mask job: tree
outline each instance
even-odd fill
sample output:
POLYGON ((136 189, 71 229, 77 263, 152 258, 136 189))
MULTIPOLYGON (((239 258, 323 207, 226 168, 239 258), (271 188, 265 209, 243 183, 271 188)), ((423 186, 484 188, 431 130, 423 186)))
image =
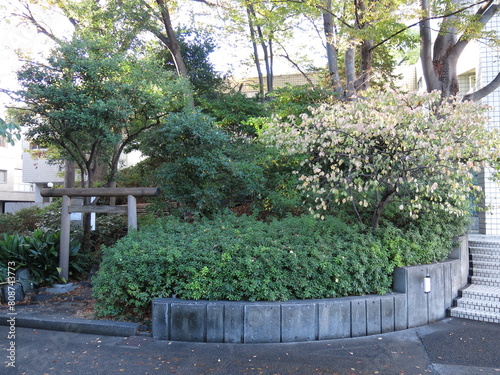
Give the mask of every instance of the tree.
POLYGON ((210 215, 228 206, 233 206, 238 201, 262 192, 263 186, 263 168, 255 163, 255 155, 250 143, 236 139, 221 129, 214 123, 214 119, 198 111, 187 110, 183 112, 170 114, 165 120, 161 126, 149 130, 142 135, 142 141, 139 148, 143 154, 148 156, 154 160, 159 160, 160 165, 156 172, 156 181, 162 188, 162 194, 168 199, 185 205, 187 210, 205 215, 210 215))
MULTIPOLYGON (((114 0, 104 3, 91 0, 84 0, 77 2, 62 0, 51 1, 19 0, 22 10, 14 15, 24 21, 37 27, 38 31, 46 35, 57 44, 63 43, 66 39, 53 32, 50 27, 41 22, 30 8, 30 3, 42 4, 46 7, 58 7, 63 13, 76 30, 101 35, 112 33, 116 37, 116 42, 122 45, 122 52, 136 42, 144 31, 152 33, 172 55, 178 77, 188 78, 188 74, 175 33, 170 13, 168 0, 155 0, 151 2, 144 0, 114 0)), ((193 106, 192 92, 186 91, 189 105, 193 106)))
MULTIPOLYGON (((493 17, 498 11, 498 4, 493 0, 480 1, 466 6, 458 0, 451 0, 445 3, 442 20, 437 37, 432 41, 431 19, 434 15, 431 10, 433 6, 429 0, 420 0, 422 15, 419 23, 421 40, 421 57, 424 76, 428 91, 441 90, 443 98, 456 95, 458 91, 457 64, 459 58, 467 45, 473 40, 478 38, 482 29, 493 17), (479 6, 472 18, 467 12, 474 6, 479 6)), ((493 81, 473 93, 466 95, 463 99, 476 101, 486 96, 500 86, 500 71, 493 81)))
MULTIPOLYGON (((189 78, 197 97, 208 95, 215 93, 222 89, 224 84, 224 79, 219 72, 216 71, 214 66, 209 59, 210 54, 216 49, 216 43, 212 35, 206 30, 195 28, 178 27, 176 33, 181 53, 184 58, 189 78)), ((163 48, 153 48, 158 60, 162 62, 167 70, 172 71, 176 70, 175 63, 171 53, 163 48)))
POLYGON ((284 148, 288 154, 302 154, 307 156, 300 174, 301 188, 313 197, 314 201, 309 210, 320 217, 322 211, 332 211, 335 206, 350 205, 360 222, 377 229, 384 210, 390 204, 395 204, 410 217, 417 217, 420 210, 429 208, 463 216, 470 211, 470 197, 479 187, 473 185, 473 171, 478 171, 486 162, 497 159, 499 152, 497 147, 500 137, 498 132, 485 130, 484 124, 487 120, 484 108, 470 102, 446 101, 442 103, 440 93, 400 95, 392 91, 376 92, 372 90, 365 93, 365 99, 351 102, 340 102, 331 106, 326 105, 315 110, 311 116, 303 115, 301 122, 288 122, 272 124, 265 135, 270 142, 284 148))
POLYGON ((52 147, 58 152, 52 157, 58 160, 73 160, 78 166, 87 187, 92 187, 100 171, 107 169, 107 176, 103 182, 108 186, 114 181, 120 158, 125 149, 133 144, 142 132, 160 124, 162 119, 167 113, 184 105, 183 93, 184 87, 183 81, 176 79, 148 59, 117 50, 114 42, 104 38, 80 38, 76 37, 70 42, 63 42, 51 55, 46 64, 29 62, 17 73, 22 89, 12 93, 24 105, 17 110, 17 122, 27 128, 27 137, 33 142, 52 147))

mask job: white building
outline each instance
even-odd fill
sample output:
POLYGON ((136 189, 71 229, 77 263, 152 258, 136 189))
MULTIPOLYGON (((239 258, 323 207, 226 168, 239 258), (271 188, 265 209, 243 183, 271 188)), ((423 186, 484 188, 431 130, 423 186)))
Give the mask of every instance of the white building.
POLYGON ((35 200, 34 187, 32 184, 23 182, 23 146, 21 142, 16 142, 14 146, 7 142, 4 138, 0 137, 0 213, 11 212, 16 209, 27 205, 31 205, 35 200))
MULTIPOLYGON (((485 203, 489 210, 479 215, 479 232, 483 234, 494 235, 500 235, 500 185, 496 182, 492 180, 493 172, 491 169, 487 169, 484 174, 480 176, 479 183, 482 187, 485 193, 486 199, 485 203)), ((477 57, 477 65, 476 78, 478 87, 483 87, 494 79, 500 71, 500 51, 497 49, 490 48, 485 45, 479 45, 477 57)), ((499 88, 481 100, 483 103, 491 107, 490 115, 489 128, 493 128, 500 129, 500 90, 499 88)), ((500 31, 500 15, 497 14, 486 26, 486 31, 496 30, 500 31)))

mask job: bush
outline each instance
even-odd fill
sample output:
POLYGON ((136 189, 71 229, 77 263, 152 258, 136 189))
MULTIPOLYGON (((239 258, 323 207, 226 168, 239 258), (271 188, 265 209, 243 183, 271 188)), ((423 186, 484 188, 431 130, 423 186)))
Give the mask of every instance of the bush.
POLYGON ((290 155, 308 156, 299 172, 301 182, 300 189, 315 199, 308 209, 320 217, 323 212, 334 212, 340 207, 351 206, 354 215, 359 221, 376 229, 387 208, 395 203, 407 218, 417 219, 423 210, 440 211, 459 217, 467 215, 471 208, 471 197, 480 202, 480 187, 474 185, 475 175, 487 162, 498 158, 500 137, 499 131, 485 129, 485 108, 471 102, 443 101, 439 92, 402 94, 390 90, 386 92, 367 91, 363 100, 335 104, 314 109, 311 115, 302 114, 299 122, 288 118, 287 122, 271 124, 263 133, 263 137, 290 155))
POLYGON ((177 219, 169 218, 126 236, 113 247, 104 249, 100 270, 93 280, 97 314, 121 316, 148 312, 152 299, 174 295, 184 299, 237 300, 284 300, 335 297, 375 293, 383 294, 391 290, 393 269, 409 261, 419 263, 421 259, 442 260, 449 251, 449 246, 438 250, 434 246, 448 245, 415 230, 406 236, 403 231, 393 227, 365 234, 361 227, 347 225, 331 216, 320 222, 311 216, 291 217, 266 223, 247 216, 236 217, 228 214, 209 220, 205 219, 193 224, 181 223, 177 219))
MULTIPOLYGON (((49 285, 59 281, 59 273, 58 269, 59 259, 60 232, 45 232, 39 229, 34 231, 32 235, 20 235, 16 234, 10 235, 4 234, 3 239, 0 239, 0 264, 7 264, 10 262, 15 262, 15 269, 26 268, 30 271, 31 281, 37 286, 49 285)), ((73 241, 70 246, 70 263, 69 274, 73 277, 80 275, 89 268, 91 259, 80 251, 80 243, 73 241)))
POLYGON ((197 111, 187 112, 176 114, 170 114, 166 121, 166 125, 151 132, 146 135, 141 145, 143 153, 152 157, 161 159, 163 162, 157 170, 157 181, 165 198, 185 205, 191 211, 209 215, 242 199, 259 193, 263 185, 262 169, 245 156, 252 157, 250 140, 232 138, 214 124, 213 119, 197 111))
POLYGON ((13 233, 24 233, 33 232, 38 226, 40 220, 43 214, 43 209, 35 206, 31 206, 20 210, 13 214, 0 214, 0 233, 12 234, 13 233))

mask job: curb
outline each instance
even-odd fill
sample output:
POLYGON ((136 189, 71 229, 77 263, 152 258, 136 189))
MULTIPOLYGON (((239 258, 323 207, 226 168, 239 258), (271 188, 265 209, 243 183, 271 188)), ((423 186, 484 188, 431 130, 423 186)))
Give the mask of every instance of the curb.
POLYGON ((46 330, 61 331, 79 333, 129 337, 137 334, 140 327, 139 323, 124 322, 100 320, 91 320, 75 318, 37 317, 26 316, 10 313, 0 313, 0 326, 9 326, 13 324, 12 318, 14 318, 16 327, 40 329, 46 330))

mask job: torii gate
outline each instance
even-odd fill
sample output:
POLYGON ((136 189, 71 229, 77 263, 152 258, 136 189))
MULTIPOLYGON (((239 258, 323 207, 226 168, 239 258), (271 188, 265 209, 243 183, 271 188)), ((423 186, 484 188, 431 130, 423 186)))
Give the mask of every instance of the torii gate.
POLYGON ((42 197, 62 197, 61 226, 59 263, 60 270, 60 277, 67 281, 69 276, 69 257, 70 235, 70 213, 75 212, 89 213, 124 214, 128 215, 128 228, 137 229, 137 210, 136 197, 149 196, 159 196, 159 188, 149 188, 141 187, 139 188, 77 188, 41 189, 40 193, 42 197), (76 205, 71 205, 71 197, 124 197, 128 198, 127 207, 119 206, 76 205))

